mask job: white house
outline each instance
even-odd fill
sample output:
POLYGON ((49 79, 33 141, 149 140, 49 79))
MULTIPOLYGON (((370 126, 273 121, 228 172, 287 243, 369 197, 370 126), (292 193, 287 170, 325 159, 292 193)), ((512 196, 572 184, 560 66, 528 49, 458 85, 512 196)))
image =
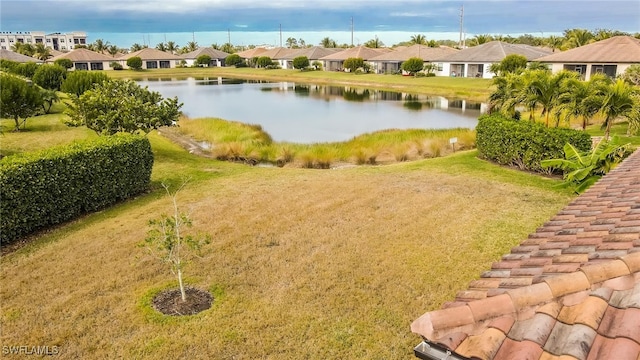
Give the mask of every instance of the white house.
POLYGON ((196 50, 182 55, 182 57, 186 62, 186 66, 193 66, 198 57, 203 55, 207 55, 211 57, 211 62, 207 65, 210 67, 224 67, 226 57, 230 55, 225 52, 208 47, 201 47, 196 50))
POLYGON ((73 70, 110 70, 111 68, 110 64, 117 61, 117 59, 105 54, 92 51, 85 48, 79 48, 72 51, 58 55, 46 60, 46 63, 53 63, 59 59, 68 59, 72 61, 73 65, 73 70))

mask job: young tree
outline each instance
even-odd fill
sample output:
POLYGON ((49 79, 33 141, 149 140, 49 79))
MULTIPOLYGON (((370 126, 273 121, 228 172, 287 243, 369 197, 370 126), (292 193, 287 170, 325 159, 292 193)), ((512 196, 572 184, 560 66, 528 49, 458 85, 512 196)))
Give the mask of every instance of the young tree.
POLYGON ((199 56, 198 56, 195 62, 197 64, 195 65, 204 66, 208 66, 210 65, 212 60, 210 56, 206 54, 204 54, 199 56))
POLYGON ((42 101, 42 107, 45 113, 47 114, 49 113, 52 106, 54 102, 59 102, 60 100, 55 90, 42 89, 40 93, 42 101))
POLYGON ((517 54, 513 54, 505 56, 501 62, 492 64, 489 70, 499 76, 508 73, 514 73, 518 74, 525 70, 527 66, 527 59, 525 56, 517 54))
POLYGON ((140 57, 136 56, 128 58, 126 63, 128 67, 134 70, 141 70, 142 66, 142 60, 140 57))
POLYGON ((328 37, 324 37, 320 42, 320 45, 325 48, 337 48, 337 44, 336 41, 328 37))
POLYGON ((177 97, 164 99, 159 93, 149 91, 147 87, 143 88, 131 80, 115 80, 111 79, 95 86, 78 97, 73 98, 68 111, 69 118, 64 122, 69 126, 80 126, 84 125, 101 135, 112 135, 119 132, 126 132, 133 133, 142 132, 146 134, 152 130, 165 126, 173 126, 177 124, 181 111, 182 103, 179 103, 177 97))
POLYGON ((171 53, 174 54, 178 53, 180 48, 178 44, 177 44, 173 41, 168 41, 166 45, 166 51, 171 53))
POLYGON ((187 300, 183 278, 183 270, 190 257, 189 250, 198 252, 202 246, 210 243, 211 239, 209 235, 196 234, 195 235, 188 233, 188 229, 192 228, 193 223, 188 213, 181 211, 178 206, 177 197, 178 192, 186 186, 186 181, 175 192, 171 192, 168 185, 163 183, 162 185, 171 200, 172 206, 172 215, 163 214, 157 219, 153 219, 148 222, 151 229, 147 232, 147 236, 141 246, 145 247, 149 252, 153 256, 168 264, 172 272, 177 278, 181 294, 181 298, 183 302, 187 300))
POLYGON ((10 118, 14 119, 15 125, 15 131, 19 131, 22 124, 23 128, 26 124, 27 118, 36 115, 42 104, 42 100, 39 88, 29 84, 26 81, 14 76, 5 74, 0 74, 0 117, 5 118, 10 118))
POLYGON ((115 57, 120 51, 120 49, 115 45, 111 45, 107 47, 107 52, 113 57, 115 57))
POLYGON ((51 90, 60 90, 62 82, 64 81, 67 75, 67 71, 64 67, 57 65, 53 65, 45 64, 39 66, 33 77, 34 84, 35 83, 43 88, 51 90))
POLYGON ((163 42, 161 42, 157 44, 155 48, 158 50, 163 51, 167 51, 167 47, 165 43, 163 42))
POLYGON ((629 83, 633 85, 640 86, 640 64, 633 64, 627 68, 622 76, 623 79, 629 83))
POLYGON ((606 130, 604 135, 605 139, 609 138, 611 126, 616 119, 620 117, 625 117, 632 122, 640 121, 640 104, 638 104, 636 99, 638 91, 634 86, 630 85, 621 79, 619 79, 601 88, 602 105, 600 110, 605 117, 602 127, 606 130))
POLYGON ((309 59, 305 56, 299 56, 293 59, 293 66, 295 69, 299 69, 302 70, 308 68, 310 64, 309 59))
POLYGON ((286 39, 286 44, 288 48, 298 48, 298 42, 295 38, 291 37, 290 37, 286 39))
POLYGON ((43 43, 36 43, 35 52, 35 54, 34 54, 37 59, 45 61, 51 57, 52 57, 50 48, 46 47, 43 43))
POLYGON ((92 88, 93 85, 102 83, 108 80, 109 78, 105 73, 89 71, 75 71, 69 73, 61 86, 61 91, 78 97, 88 90, 92 88))
POLYGON ((411 58, 410 58, 402 63, 401 67, 402 69, 410 74, 415 76, 416 74, 424 69, 424 60, 420 58, 415 57, 411 58))

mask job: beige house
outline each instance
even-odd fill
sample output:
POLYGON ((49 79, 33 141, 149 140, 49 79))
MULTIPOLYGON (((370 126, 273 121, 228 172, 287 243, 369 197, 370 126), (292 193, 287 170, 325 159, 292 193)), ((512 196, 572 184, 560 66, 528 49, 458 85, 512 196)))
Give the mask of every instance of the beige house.
POLYGON ((182 55, 181 56, 186 62, 186 66, 192 66, 196 63, 197 58, 203 55, 207 55, 211 58, 211 62, 207 65, 210 67, 224 67, 226 57, 230 55, 225 52, 209 47, 201 47, 196 50, 182 55))
POLYGON ((110 56, 89 50, 85 48, 79 48, 72 51, 58 55, 46 60, 46 63, 53 63, 59 59, 68 59, 72 61, 73 65, 72 70, 110 70, 111 68, 110 63, 116 61, 116 59, 110 56))
POLYGON ((123 68, 127 69, 127 60, 132 57, 140 57, 142 60, 142 69, 172 68, 174 68, 179 65, 184 59, 180 56, 152 48, 146 48, 135 52, 124 55, 118 58, 123 68))
POLYGON ((342 49, 330 48, 326 48, 318 46, 308 48, 296 49, 290 53, 279 60, 282 67, 288 69, 293 69, 293 59, 297 57, 304 56, 308 58, 311 65, 315 61, 320 61, 320 59, 324 57, 335 53, 344 50, 342 49))
POLYGON ((241 58, 246 59, 250 59, 256 57, 262 56, 261 54, 269 50, 263 47, 255 47, 257 48, 250 49, 240 52, 237 53, 241 58))
POLYGON ((542 57, 537 60, 546 64, 550 64, 553 74, 562 70, 569 70, 578 72, 582 75, 584 79, 589 80, 592 74, 603 73, 613 78, 624 73, 627 68, 634 64, 640 64, 640 40, 629 36, 617 36, 569 50, 542 57))
POLYGON ((512 44, 499 41, 492 41, 484 44, 464 49, 457 52, 433 60, 432 62, 437 63, 442 65, 436 73, 437 76, 472 77, 489 79, 497 75, 489 71, 490 66, 503 60, 506 56, 514 54, 522 55, 529 61, 538 61, 539 58, 551 54, 549 50, 522 44, 512 44))
MULTIPOLYGON (((436 47, 430 47, 417 44, 409 47, 403 47, 395 49, 393 51, 376 56, 368 60, 376 73, 393 73, 401 70, 402 63, 411 58, 419 58, 423 59, 425 63, 433 62, 436 59, 447 55, 456 54, 459 50, 444 46, 436 47)), ((438 69, 442 67, 440 63, 438 69)))
POLYGON ((370 48, 362 46, 357 46, 359 47, 349 48, 320 58, 319 60, 323 62, 324 69, 330 71, 343 71, 343 64, 346 59, 353 58, 361 58, 365 61, 388 52, 392 50, 386 48, 382 49, 378 48, 370 48))

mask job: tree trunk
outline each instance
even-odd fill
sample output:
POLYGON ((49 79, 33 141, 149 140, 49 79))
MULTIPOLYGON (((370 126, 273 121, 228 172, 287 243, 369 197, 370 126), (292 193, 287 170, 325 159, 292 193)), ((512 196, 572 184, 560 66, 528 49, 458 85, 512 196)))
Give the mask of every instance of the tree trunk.
POLYGON ((18 132, 20 131, 20 126, 19 117, 17 116, 14 117, 15 125, 15 131, 18 132))
POLYGON ((177 271, 179 283, 179 285, 181 293, 181 298, 184 303, 186 300, 186 294, 182 278, 182 274, 181 269, 178 269, 177 271))

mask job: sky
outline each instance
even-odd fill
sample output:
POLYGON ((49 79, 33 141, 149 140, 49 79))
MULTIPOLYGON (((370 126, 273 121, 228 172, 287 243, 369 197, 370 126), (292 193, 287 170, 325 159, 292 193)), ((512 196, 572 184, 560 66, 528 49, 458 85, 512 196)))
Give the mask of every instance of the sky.
POLYGON ((362 43, 376 36, 387 45, 409 40, 411 34, 424 34, 429 39, 444 39, 459 40, 461 6, 464 6, 464 31, 468 39, 477 34, 519 35, 526 33, 538 36, 561 34, 563 30, 573 28, 620 30, 633 33, 640 32, 640 0, 583 1, 579 0, 487 0, 463 1, 385 0, 192 0, 0 0, 0 31, 35 31, 56 32, 85 31, 90 43, 99 38, 126 48, 135 42, 152 46, 166 40, 182 43, 193 40, 202 45, 221 44, 229 40, 236 45, 279 44, 281 32, 285 41, 288 37, 303 38, 309 44, 316 44, 326 35, 340 43, 351 43, 351 29, 353 24, 354 44, 362 43))

